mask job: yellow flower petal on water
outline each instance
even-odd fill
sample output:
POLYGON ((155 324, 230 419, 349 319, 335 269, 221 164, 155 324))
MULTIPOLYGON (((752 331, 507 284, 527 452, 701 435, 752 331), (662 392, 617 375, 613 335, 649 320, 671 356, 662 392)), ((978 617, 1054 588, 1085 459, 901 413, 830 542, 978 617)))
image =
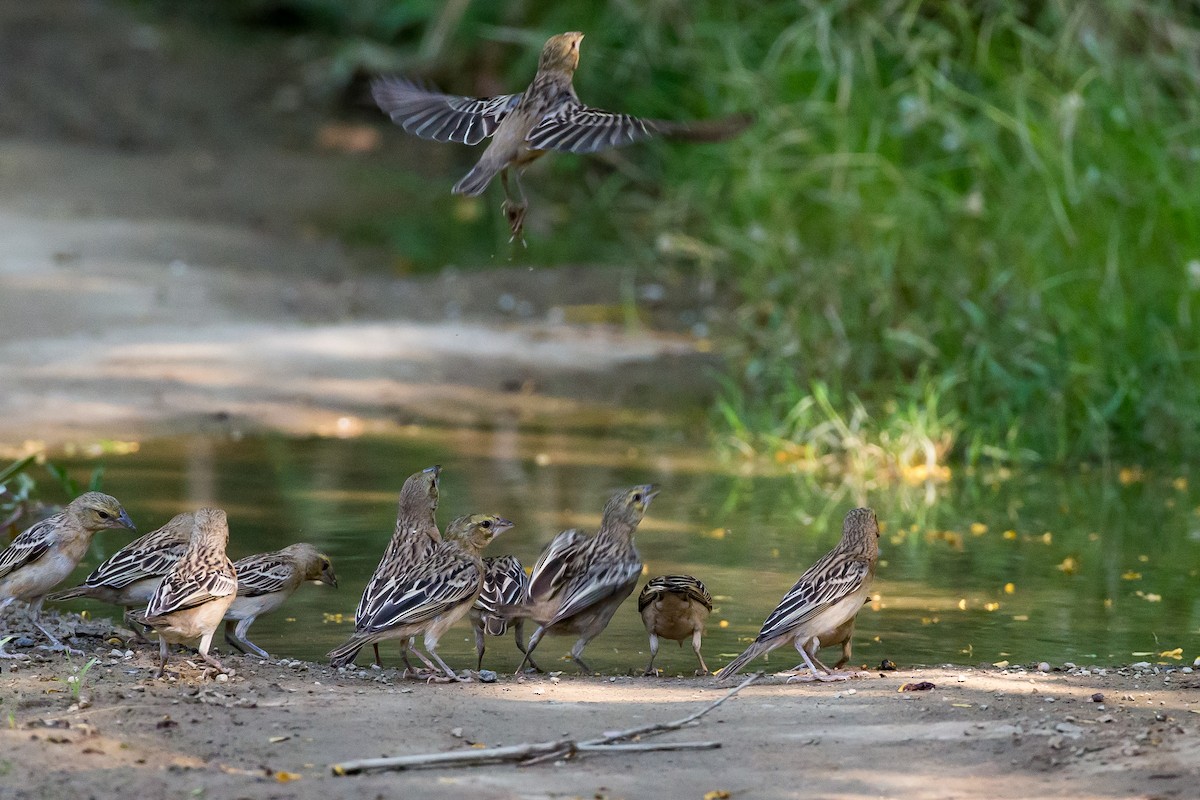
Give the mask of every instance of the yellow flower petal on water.
POLYGON ((719 620, 718 626, 723 629, 729 627, 729 621, 725 619, 719 620))
POLYGON ((1148 563, 1150 559, 1148 555, 1140 554, 1138 557, 1139 562, 1144 563, 1148 563))
POLYGON ((993 666, 999 668, 1003 668, 1009 666, 1010 661, 1006 660, 1002 660, 997 662, 993 662, 993 666))
POLYGON ((1065 574, 1070 575, 1075 574, 1078 570, 1080 565, 1078 560, 1071 556, 1067 556, 1056 568, 1065 574))
POLYGON ((1183 651, 1181 647, 1172 650, 1160 652, 1158 657, 1165 658, 1170 658, 1180 660, 1183 658, 1183 651))
POLYGON ((1113 602, 1111 598, 1106 598, 1103 604, 1106 609, 1112 608, 1113 602))
POLYGON ((973 522, 970 526, 970 531, 973 535, 978 536, 985 534, 988 530, 988 525, 978 522, 973 522))
POLYGON ((985 610, 989 612, 993 612, 1000 609, 1000 604, 997 602, 989 602, 984 605, 985 610))
POLYGON ((1010 595, 1015 593, 1015 586, 1013 582, 1009 582, 1004 585, 1004 593, 1010 595))
POLYGON ((967 608, 967 601, 964 597, 958 601, 957 606, 959 610, 965 611, 967 608))
POLYGON ((1179 491, 1186 491, 1188 487, 1188 479, 1182 476, 1175 478, 1172 482, 1172 486, 1179 491))
POLYGON ((1029 620, 1029 615, 1015 615, 1011 618, 1015 621, 1023 622, 1029 620))
POLYGON ((1040 537, 1042 542, 1047 545, 1052 544, 1053 540, 1053 534, 1048 531, 1043 533, 1041 537, 1040 537))
POLYGON ((1009 540, 1013 540, 1017 539, 1017 534, 1015 530, 1008 530, 1004 531, 1002 535, 1004 539, 1009 540))
POLYGON ((1142 577, 1142 573, 1131 570, 1122 573, 1121 578, 1127 581, 1140 580, 1142 577))
POLYGON ((710 538, 719 539, 724 539, 727 534, 726 528, 722 527, 718 527, 711 530, 708 535, 710 538))

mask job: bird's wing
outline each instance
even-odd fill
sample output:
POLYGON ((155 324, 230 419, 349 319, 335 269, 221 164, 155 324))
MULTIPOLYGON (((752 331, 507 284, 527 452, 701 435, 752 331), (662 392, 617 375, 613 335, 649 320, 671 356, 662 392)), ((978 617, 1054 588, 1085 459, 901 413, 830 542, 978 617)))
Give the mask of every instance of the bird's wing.
POLYGON ((296 585, 296 565, 289 559, 280 557, 277 553, 264 553, 250 556, 239 560, 234 564, 238 581, 238 597, 254 597, 290 589, 296 585))
POLYGON ((485 575, 482 589, 473 607, 493 615, 501 605, 517 605, 523 600, 528 580, 519 561, 512 556, 484 559, 485 567, 485 575))
POLYGON ((373 80, 371 87, 373 98, 379 107, 407 132, 421 138, 442 142, 452 142, 473 145, 492 135, 520 99, 520 94, 478 98, 447 95, 420 86, 403 78, 392 77, 373 80))
POLYGON ((668 593, 681 594, 702 605, 711 612, 712 608, 712 598, 706 587, 700 580, 688 575, 668 575, 653 578, 647 582, 639 596, 638 603, 639 612, 663 594, 668 593))
POLYGON ((526 137, 528 148, 535 150, 550 150, 575 153, 589 153, 625 145, 652 137, 660 132, 660 122, 588 107, 569 97, 537 124, 526 137))
POLYGON ((861 588, 870 571, 870 565, 865 558, 833 550, 807 570, 785 596, 778 606, 766 619, 756 641, 767 640, 783 634, 802 624, 820 611, 845 598, 861 588))
POLYGON ((579 554, 590 540, 587 534, 577 528, 559 532, 545 548, 535 564, 529 577, 528 596, 533 601, 545 600, 555 595, 569 580, 577 566, 579 554))
POLYGON ((563 599, 554 617, 544 627, 549 627, 571 617, 608 597, 637 578, 642 570, 642 563, 635 559, 604 563, 594 563, 591 567, 571 581, 563 593, 563 599))
POLYGON ((230 570, 186 570, 169 573, 159 586, 149 603, 145 613, 145 617, 153 617, 191 608, 221 597, 236 593, 238 586, 237 580, 230 570))
POLYGON ((57 514, 32 526, 21 534, 4 550, 0 554, 0 579, 14 571, 37 560, 49 550, 54 541, 54 533, 63 520, 63 514, 57 514))
POLYGON ((155 537, 157 531, 124 547, 96 568, 84 581, 84 586, 122 588, 143 579, 162 576, 168 573, 183 555, 188 545, 187 537, 155 537))
POLYGON ((455 548, 436 550, 423 565, 419 574, 394 578, 372 600, 365 610, 365 617, 356 620, 356 631, 361 632, 373 632, 428 621, 472 598, 479 590, 482 574, 477 561, 455 548))

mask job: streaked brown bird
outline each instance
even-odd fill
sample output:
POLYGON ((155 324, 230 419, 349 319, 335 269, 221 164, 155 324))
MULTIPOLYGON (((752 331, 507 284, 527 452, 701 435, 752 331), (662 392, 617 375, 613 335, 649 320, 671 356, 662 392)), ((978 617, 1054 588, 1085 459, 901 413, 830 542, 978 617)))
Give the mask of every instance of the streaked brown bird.
MULTIPOLYGON (((478 657, 477 670, 482 668, 486 636, 502 636, 508 631, 510 620, 498 612, 501 607, 519 604, 523 600, 529 584, 529 578, 519 560, 513 554, 483 559, 485 570, 483 586, 469 613, 475 635, 475 645, 478 657)), ((512 623, 516 645, 521 652, 525 654, 523 618, 516 618, 512 623)), ((535 669, 541 669, 530 659, 535 669)))
POLYGON ((606 503, 598 532, 592 537, 579 530, 569 530, 558 534, 543 551, 532 571, 526 598, 520 606, 500 608, 504 616, 532 618, 540 625, 529 640, 525 658, 516 672, 522 672, 544 634, 579 636, 570 652, 571 657, 584 673, 593 673, 581 656, 586 645, 606 627, 620 604, 632 593, 642 569, 642 562, 632 539, 657 490, 653 485, 641 485, 616 492, 606 503))
POLYGON ((159 633, 160 649, 160 663, 156 678, 164 674, 168 657, 169 643, 181 643, 199 639, 198 651, 202 658, 222 673, 228 672, 223 664, 209 652, 212 639, 224 616, 236 596, 238 581, 236 570, 226 554, 229 533, 226 512, 215 508, 201 508, 195 512, 192 534, 187 550, 162 580, 143 613, 135 616, 136 621, 154 628, 159 633))
POLYGON ((878 560, 879 522, 870 508, 855 508, 844 519, 842 536, 837 546, 809 568, 786 594, 778 606, 767 618, 754 642, 733 661, 718 672, 716 678, 723 680, 735 674, 753 659, 785 644, 794 644, 810 671, 812 677, 821 680, 842 680, 849 676, 831 671, 816 659, 816 653, 827 641, 832 643, 853 631, 852 623, 868 596, 878 560))
POLYGON ((124 607, 123 621, 142 639, 141 628, 131 617, 132 611, 145 608, 162 579, 182 556, 190 542, 194 521, 192 512, 178 514, 160 528, 137 539, 119 550, 95 569, 79 586, 49 595, 47 599, 54 602, 80 598, 86 598, 124 607))
MULTIPOLYGON (((16 537, 0 555, 0 611, 18 599, 29 604, 33 623, 51 642, 50 650, 79 653, 60 642, 40 621, 42 605, 50 591, 68 577, 87 551, 94 534, 103 530, 118 528, 136 529, 130 518, 116 498, 99 492, 87 492, 74 499, 61 511, 33 525, 16 537)), ((0 645, 0 658, 24 657, 5 652, 0 645)))
POLYGON ((746 115, 692 123, 647 119, 591 108, 581 103, 573 87, 573 75, 578 66, 582 32, 568 32, 548 38, 541 53, 537 74, 523 93, 482 98, 445 95, 401 78, 380 78, 371 83, 374 100, 406 132, 428 140, 475 145, 490 136, 492 140, 473 169, 453 187, 453 193, 471 196, 481 195, 495 175, 499 173, 505 192, 504 208, 514 239, 521 239, 527 204, 519 182, 519 171, 550 150, 584 154, 617 147, 659 135, 696 141, 717 141, 735 136, 747 127, 751 119, 746 115), (508 182, 512 168, 515 197, 508 182))
POLYGON ((667 575, 653 578, 648 581, 639 595, 638 609, 649 636, 651 656, 643 675, 657 675, 653 665, 658 652, 660 637, 679 642, 681 647, 684 639, 691 638, 692 646, 700 666, 697 675, 708 675, 708 670, 701 653, 701 643, 706 621, 712 609, 712 598, 704 584, 694 577, 687 575, 667 575))
POLYGON ((356 623, 356 632, 348 641, 328 654, 333 667, 347 666, 363 646, 385 639, 414 637, 422 633, 425 648, 436 667, 410 643, 409 647, 436 673, 439 668, 449 680, 461 680, 436 652, 439 639, 453 624, 466 615, 478 596, 482 587, 484 568, 479 554, 492 538, 512 527, 512 522, 494 515, 476 514, 457 518, 448 526, 443 540, 414 568, 397 576, 374 600, 363 619, 356 623))
MULTIPOLYGON (((389 591, 398 576, 414 568, 442 539, 435 520, 435 513, 438 507, 440 466, 434 465, 410 476, 406 479, 400 491, 395 529, 384 554, 364 590, 355 614, 356 631, 360 630, 359 623, 373 615, 372 608, 377 602, 380 595, 389 591)), ((401 652, 405 667, 411 671, 408 654, 412 647, 411 639, 401 652)), ((372 643, 376 666, 382 666, 377 641, 372 643)))
POLYGON ((269 654, 247 638, 248 630, 258 617, 276 610, 305 582, 322 583, 336 588, 338 584, 330 558, 319 552, 312 544, 296 543, 277 551, 249 556, 234 563, 238 581, 237 595, 225 614, 225 640, 242 652, 269 659, 269 654))

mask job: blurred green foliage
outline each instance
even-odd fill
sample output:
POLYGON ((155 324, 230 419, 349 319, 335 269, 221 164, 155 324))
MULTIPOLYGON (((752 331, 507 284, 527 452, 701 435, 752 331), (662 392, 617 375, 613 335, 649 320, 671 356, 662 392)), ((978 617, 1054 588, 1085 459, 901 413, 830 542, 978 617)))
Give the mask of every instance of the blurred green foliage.
MULTIPOLYGON (((729 379, 717 418, 738 450, 820 461, 866 442, 899 469, 930 459, 997 457, 1050 461, 1181 458, 1200 443, 1200 171, 1200 12, 1194 3, 1142 0, 945 3, 892 0, 877 3, 681 0, 534 3, 255 0, 217 4, 245 22, 321 29, 340 41, 347 61, 431 77, 451 93, 514 89, 531 75, 544 37, 568 29, 587 33, 576 87, 589 104, 652 117, 689 118, 750 110, 758 123, 737 141, 715 146, 653 145, 600 158, 554 157, 527 186, 534 198, 534 259, 670 263, 718 280, 736 311, 721 334, 730 357, 729 379)), ((457 264, 479 250, 440 236, 441 257, 457 264)), ((494 251, 505 232, 496 213, 494 223, 475 226, 494 251)), ((429 207, 444 219, 450 200, 429 207)))

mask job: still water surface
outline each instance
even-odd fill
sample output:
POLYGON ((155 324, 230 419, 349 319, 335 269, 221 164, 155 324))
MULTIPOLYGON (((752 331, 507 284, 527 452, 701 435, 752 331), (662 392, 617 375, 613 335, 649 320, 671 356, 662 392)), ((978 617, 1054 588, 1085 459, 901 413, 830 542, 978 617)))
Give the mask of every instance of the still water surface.
MULTIPOLYGON (((250 638, 276 656, 319 660, 350 633, 359 595, 392 532, 397 491, 407 475, 433 463, 444 466, 439 523, 468 512, 498 512, 518 525, 492 544, 488 554, 512 552, 528 566, 555 532, 568 527, 596 528, 604 500, 614 488, 652 481, 662 487, 636 539, 650 575, 683 572, 703 579, 717 600, 703 647, 713 669, 741 650, 801 571, 836 543, 844 511, 858 504, 871 505, 885 525, 874 603, 859 615, 854 664, 915 664, 1048 661, 1106 665, 1146 659, 1182 663, 1159 654, 1181 648, 1186 664, 1200 654, 1200 480, 1181 470, 1163 474, 1126 469, 959 476, 936 488, 827 486, 796 475, 748 476, 718 462, 707 449, 674 439, 653 442, 643 433, 534 434, 512 430, 422 431, 410 437, 387 439, 319 439, 194 437, 145 443, 136 454, 105 459, 104 488, 122 500, 144 533, 180 511, 212 503, 229 511, 233 559, 300 540, 313 542, 333 558, 341 587, 304 586, 284 609, 255 623, 250 638)), ((596 669, 612 673, 643 669, 648 651, 634 592, 585 656, 596 669)), ((465 621, 444 638, 439 652, 456 668, 474 666, 471 633, 465 621)), ((511 638, 490 640, 484 667, 511 671, 519 658, 511 638)), ((102 533, 77 574, 79 579, 126 540, 117 531, 102 533)), ((690 651, 665 644, 657 664, 673 673, 694 668, 690 651)), ((544 667, 569 649, 572 640, 548 638, 539 649, 544 667)), ((780 650, 768 666, 791 667, 796 654, 780 650)), ((100 604, 78 603, 70 607, 110 613, 100 604)), ((395 660, 396 647, 384 646, 385 659, 395 660)), ((78 475, 95 462, 74 463, 78 475)))

